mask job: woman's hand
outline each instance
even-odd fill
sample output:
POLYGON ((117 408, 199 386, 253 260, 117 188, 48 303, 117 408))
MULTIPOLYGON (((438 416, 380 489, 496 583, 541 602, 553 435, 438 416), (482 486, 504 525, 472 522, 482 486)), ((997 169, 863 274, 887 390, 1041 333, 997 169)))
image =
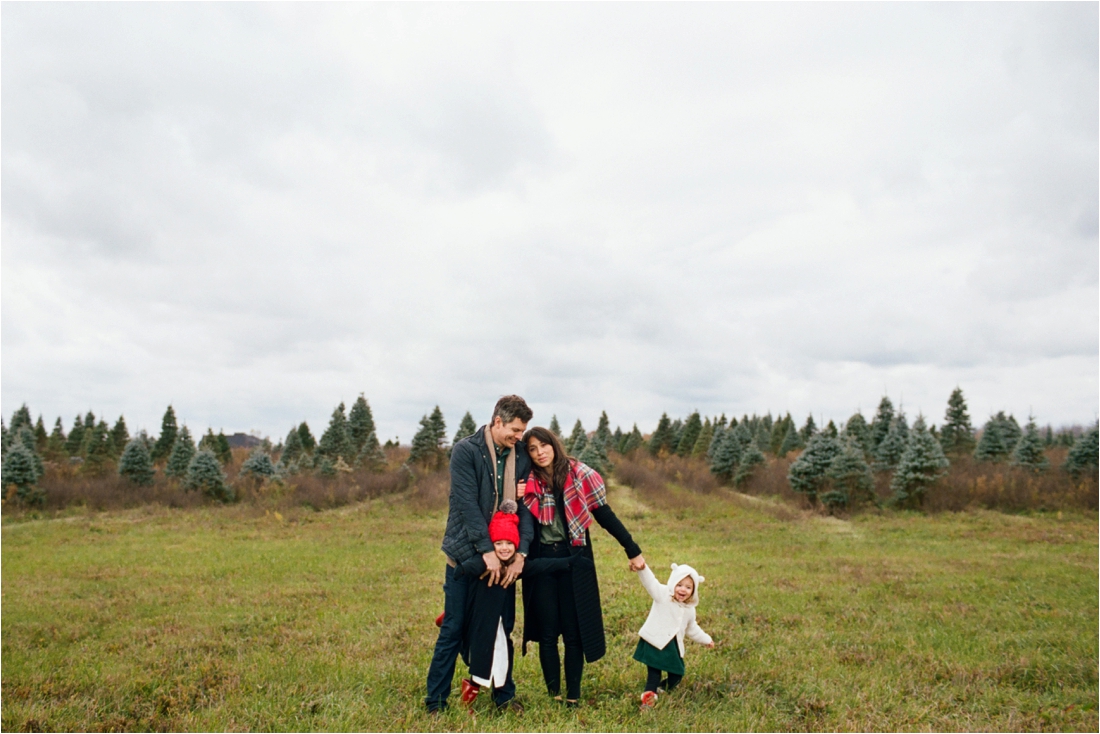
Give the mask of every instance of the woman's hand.
POLYGON ((712 641, 710 642, 705 644, 705 647, 712 649, 715 647, 715 643, 712 641))
POLYGON ((644 557, 640 554, 633 558, 629 559, 629 566, 630 570, 636 572, 644 569, 646 565, 644 557))

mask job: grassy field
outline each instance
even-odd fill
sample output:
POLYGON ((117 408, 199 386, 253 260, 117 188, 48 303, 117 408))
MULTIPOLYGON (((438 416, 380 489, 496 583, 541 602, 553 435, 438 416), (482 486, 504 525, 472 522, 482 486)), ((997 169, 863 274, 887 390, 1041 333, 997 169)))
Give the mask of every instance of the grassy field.
POLYGON ((672 561, 693 563, 708 579, 701 589, 700 624, 717 639, 714 651, 689 643, 685 683, 649 714, 636 711, 645 670, 630 657, 648 607, 647 597, 611 537, 594 532, 608 637, 608 657, 586 669, 583 706, 566 711, 545 696, 534 648, 515 665, 525 716, 497 715, 481 700, 473 717, 455 706, 439 721, 422 712, 423 684, 442 604, 440 539, 446 513, 396 496, 290 518, 249 507, 150 508, 31 521, 5 518, 2 537, 2 729, 9 730, 736 730, 1097 730, 1098 721, 1098 526, 1096 513, 1021 516, 982 511, 929 516, 868 512, 849 521, 812 516, 776 502, 725 492, 655 494, 613 486, 610 499, 661 578, 672 561))

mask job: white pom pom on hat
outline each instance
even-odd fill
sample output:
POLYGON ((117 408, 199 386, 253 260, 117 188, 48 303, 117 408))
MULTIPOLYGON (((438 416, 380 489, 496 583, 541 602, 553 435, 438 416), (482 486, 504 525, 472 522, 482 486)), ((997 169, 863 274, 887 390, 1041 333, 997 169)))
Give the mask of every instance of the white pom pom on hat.
POLYGON ((508 514, 516 514, 517 510, 517 505, 515 501, 509 499, 502 502, 499 507, 499 511, 508 514))

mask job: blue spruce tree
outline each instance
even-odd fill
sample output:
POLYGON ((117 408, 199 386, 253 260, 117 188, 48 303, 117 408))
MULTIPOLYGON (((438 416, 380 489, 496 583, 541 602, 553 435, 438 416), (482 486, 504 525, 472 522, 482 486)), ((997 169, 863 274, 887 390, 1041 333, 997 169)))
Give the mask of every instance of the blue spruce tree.
POLYGON ((918 415, 913 427, 906 449, 891 480, 891 488, 893 492, 892 502, 899 506, 921 506, 928 487, 944 474, 949 464, 941 445, 929 432, 922 416, 918 415))

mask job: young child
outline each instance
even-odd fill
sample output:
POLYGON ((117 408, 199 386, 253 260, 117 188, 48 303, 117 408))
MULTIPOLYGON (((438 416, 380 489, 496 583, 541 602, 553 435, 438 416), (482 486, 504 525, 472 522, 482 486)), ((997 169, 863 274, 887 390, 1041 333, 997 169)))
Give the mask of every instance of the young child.
MULTIPOLYGON (((455 576, 465 574, 481 577, 481 582, 473 586, 467 600, 466 617, 462 654, 469 667, 471 677, 462 681, 461 700, 471 706, 482 686, 497 689, 506 682, 513 658, 513 645, 510 637, 515 621, 515 585, 504 588, 499 583, 489 586, 483 557, 475 556, 455 568, 455 576)), ((491 519, 488 530, 495 554, 504 567, 514 562, 517 548, 520 542, 517 503, 507 499, 491 519)), ((575 561, 573 557, 564 559, 526 559, 520 578, 529 578, 541 573, 565 570, 575 561)))
POLYGON ((714 640, 696 624, 696 607, 699 601, 698 587, 705 579, 690 566, 672 563, 672 571, 667 584, 661 584, 647 565, 638 572, 641 582, 653 600, 649 616, 639 632, 640 638, 633 658, 647 665, 648 673, 645 690, 641 697, 641 710, 651 709, 657 702, 658 690, 671 691, 681 680, 685 672, 683 657, 685 636, 712 649, 714 640), (662 681, 662 672, 668 677, 662 681))

